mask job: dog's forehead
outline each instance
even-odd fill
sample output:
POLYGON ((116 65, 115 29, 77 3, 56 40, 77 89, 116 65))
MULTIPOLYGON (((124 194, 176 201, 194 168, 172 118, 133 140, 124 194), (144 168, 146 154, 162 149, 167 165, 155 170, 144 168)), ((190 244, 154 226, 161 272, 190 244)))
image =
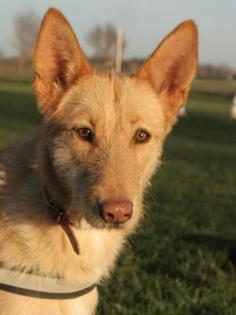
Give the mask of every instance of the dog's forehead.
POLYGON ((62 105, 63 107, 64 117, 67 116, 71 120, 76 120, 82 117, 90 119, 93 117, 97 120, 108 120, 110 123, 118 121, 116 119, 128 121, 135 123, 139 120, 145 120, 156 125, 158 119, 160 124, 163 119, 163 115, 160 102, 156 94, 149 84, 135 77, 110 75, 94 75, 86 77, 78 82, 68 93, 64 100, 62 105))

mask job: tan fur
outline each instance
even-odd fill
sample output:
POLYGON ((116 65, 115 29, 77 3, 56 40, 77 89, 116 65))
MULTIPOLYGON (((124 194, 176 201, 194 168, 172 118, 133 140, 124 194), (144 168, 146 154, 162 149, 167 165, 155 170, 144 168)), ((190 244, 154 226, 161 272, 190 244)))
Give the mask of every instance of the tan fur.
MULTIPOLYGON (((45 115, 45 119, 41 127, 30 136, 25 138, 4 152, 0 158, 0 260, 3 266, 37 274, 64 278, 67 282, 85 286, 89 283, 98 283, 109 274, 128 234, 132 232, 142 216, 142 204, 143 194, 152 175, 159 163, 164 139, 175 120, 177 111, 185 101, 196 68, 196 58, 197 32, 193 22, 186 22, 170 34, 143 66, 138 75, 134 77, 98 74, 89 64, 82 51, 70 26, 61 13, 51 8, 44 19, 36 47, 35 56, 36 79, 34 85, 40 108, 45 115), (80 257, 74 253, 68 240, 60 226, 55 224, 48 213, 42 188, 46 186, 56 201, 63 205, 74 224, 74 230, 80 243, 81 251, 80 257), (114 227, 104 223, 97 210, 98 202, 116 198, 127 198, 134 203, 133 217, 125 224, 114 227), (95 140, 90 143, 79 138, 76 130, 81 127, 89 127, 95 131, 95 140), (147 130, 151 136, 147 143, 136 143, 134 137, 138 129, 147 130)), ((62 315, 93 315, 97 304, 97 294, 95 290, 81 298, 65 301, 50 301, 18 296, 0 291, 0 315, 35 315, 39 314, 62 315)))

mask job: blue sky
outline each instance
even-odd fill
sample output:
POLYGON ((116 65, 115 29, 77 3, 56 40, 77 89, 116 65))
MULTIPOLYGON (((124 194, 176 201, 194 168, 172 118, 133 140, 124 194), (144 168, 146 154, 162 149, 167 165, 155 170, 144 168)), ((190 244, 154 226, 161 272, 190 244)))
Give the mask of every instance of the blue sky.
POLYGON ((79 38, 81 44, 87 54, 92 53, 85 40, 87 32, 96 24, 103 24, 107 22, 111 22, 116 26, 123 29, 128 42, 128 46, 126 52, 126 57, 144 57, 150 54, 162 38, 178 24, 185 19, 194 19, 198 25, 200 36, 199 40, 200 44, 200 63, 226 64, 232 66, 236 70, 236 0, 164 0, 96 0, 42 0, 38 1, 28 0, 24 0, 10 1, 0 0, 1 7, 0 16, 0 27, 1 31, 0 40, 0 48, 8 55, 13 52, 12 44, 13 30, 13 19, 19 12, 23 12, 28 9, 32 9, 42 17, 48 8, 52 6, 62 10, 72 25, 79 38))

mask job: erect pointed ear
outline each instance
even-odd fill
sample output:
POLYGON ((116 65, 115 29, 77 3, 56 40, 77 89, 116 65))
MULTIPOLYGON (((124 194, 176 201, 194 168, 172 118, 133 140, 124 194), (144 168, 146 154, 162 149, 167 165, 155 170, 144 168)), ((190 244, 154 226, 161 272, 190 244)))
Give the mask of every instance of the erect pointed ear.
POLYGON ((49 9, 42 22, 35 49, 34 59, 35 71, 34 89, 36 93, 41 111, 49 116, 56 109, 57 105, 65 92, 70 87, 82 76, 90 74, 94 71, 85 56, 70 25, 61 12, 55 9, 49 9))
POLYGON ((148 80, 156 91, 163 99, 163 106, 165 106, 166 126, 168 130, 174 122, 181 106, 186 102, 191 82, 195 76, 197 61, 197 57, 198 35, 197 28, 194 22, 190 20, 182 23, 172 32, 165 38, 153 53, 147 60, 139 71, 138 76, 143 79, 148 80))

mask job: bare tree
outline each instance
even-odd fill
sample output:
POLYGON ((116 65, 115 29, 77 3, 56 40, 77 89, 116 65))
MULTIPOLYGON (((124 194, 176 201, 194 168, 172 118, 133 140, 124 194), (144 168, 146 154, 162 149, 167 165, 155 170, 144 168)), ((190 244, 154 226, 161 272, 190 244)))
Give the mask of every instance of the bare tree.
POLYGON ((40 24, 40 19, 38 15, 31 10, 18 14, 15 18, 14 21, 14 40, 13 44, 17 51, 18 58, 21 65, 24 65, 24 63, 32 60, 33 50, 40 24))
MULTIPOLYGON (((98 25, 93 28, 88 34, 87 37, 87 41, 93 51, 93 57, 101 59, 114 59, 115 57, 116 46, 117 30, 112 24, 108 23, 102 26, 98 25)), ((123 42, 124 44, 124 49, 127 45, 125 38, 123 42)))

